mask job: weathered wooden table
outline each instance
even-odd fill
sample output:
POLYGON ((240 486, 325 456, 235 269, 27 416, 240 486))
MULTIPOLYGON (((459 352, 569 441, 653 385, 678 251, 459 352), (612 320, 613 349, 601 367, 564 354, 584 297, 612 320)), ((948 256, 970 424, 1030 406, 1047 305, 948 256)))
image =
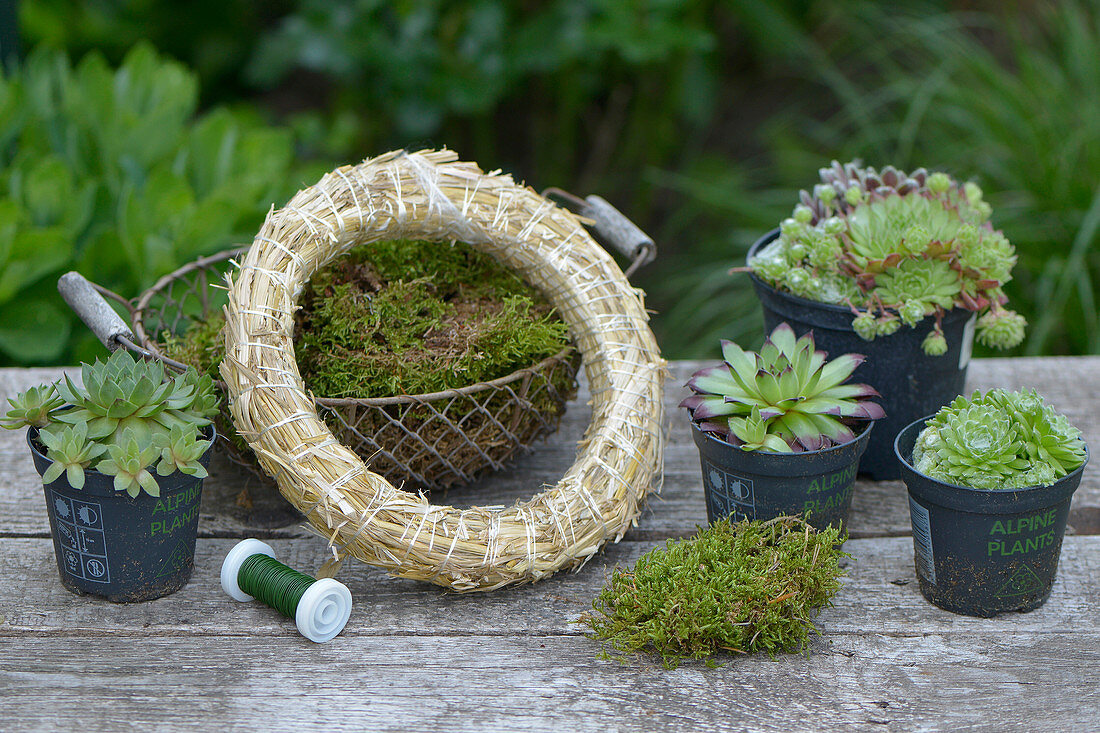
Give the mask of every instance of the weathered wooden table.
MULTIPOLYGON (((664 488, 623 542, 611 546, 579 572, 489 594, 461 595, 389 577, 362 564, 346 564, 339 576, 355 596, 351 620, 342 635, 322 646, 303 639, 289 621, 257 603, 236 604, 222 593, 217 580, 221 559, 240 536, 264 537, 287 564, 312 572, 327 556, 325 542, 302 529, 291 507, 224 460, 216 461, 204 495, 194 577, 183 591, 153 602, 123 605, 72 595, 59 584, 40 485, 20 433, 0 431, 0 731, 59 730, 453 730, 706 731, 786 729, 979 729, 1072 731, 1100 730, 1100 468, 1089 466, 1074 501, 1057 580, 1048 603, 1036 611, 983 620, 953 615, 923 601, 915 581, 906 494, 900 482, 859 483, 852 507, 849 571, 832 607, 817 619, 822 633, 805 655, 737 657, 715 670, 690 662, 671 672, 648 656, 625 665, 597 659, 598 647, 576 623, 616 564, 628 565, 667 538, 685 536, 706 519, 698 460, 684 418, 674 407, 693 364, 676 363, 667 389, 671 435, 666 456, 664 488)), ((969 388, 1036 386, 1083 431, 1091 447, 1100 447, 1100 357, 980 360, 971 365, 969 388)), ((506 472, 441 498, 451 504, 500 503, 531 494, 542 482, 554 482, 569 464, 588 416, 584 403, 573 404, 562 430, 506 472)), ((0 397, 59 375, 58 370, 0 370, 0 397)))

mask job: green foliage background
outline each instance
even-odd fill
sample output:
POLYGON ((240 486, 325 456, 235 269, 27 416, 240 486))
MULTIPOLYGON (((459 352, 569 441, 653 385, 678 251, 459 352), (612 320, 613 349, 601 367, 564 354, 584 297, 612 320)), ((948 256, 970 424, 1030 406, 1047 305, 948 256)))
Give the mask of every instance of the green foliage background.
POLYGON ((292 133, 260 123, 254 114, 215 107, 196 117, 198 80, 183 65, 160 58, 150 45, 140 44, 127 54, 119 69, 112 69, 100 54, 90 53, 74 66, 60 53, 43 48, 32 53, 19 69, 0 80, 0 352, 7 361, 26 364, 76 361, 101 349, 69 312, 54 287, 58 275, 75 268, 94 281, 124 295, 135 295, 181 264, 253 237, 272 201, 284 200, 305 178, 295 171, 292 133))
MULTIPOLYGON (((184 81, 156 87, 177 133, 163 135, 140 106, 129 128, 82 121, 84 139, 103 134, 105 163, 73 169, 73 203, 90 176, 96 181, 92 222, 76 234, 64 259, 95 279, 134 295, 154 277, 229 238, 249 237, 269 205, 281 203, 315 171, 398 147, 447 146, 489 168, 504 168, 537 187, 555 186, 605 196, 656 237, 661 263, 640 275, 662 347, 670 358, 715 356, 718 337, 758 339, 762 320, 746 279, 727 275, 754 239, 775 226, 829 160, 862 157, 867 164, 938 168, 981 184, 994 208, 994 222, 1018 247, 1021 261, 1008 294, 1033 325, 1022 350, 1031 353, 1095 353, 1100 347, 1095 291, 1100 273, 1100 106, 1100 8, 1085 0, 941 0, 889 5, 861 0, 381 0, 188 3, 186 10, 165 0, 38 0, 19 4, 24 48, 56 47, 75 60, 91 49, 116 65, 142 41, 190 66, 198 78, 170 63, 184 81), (196 162, 221 148, 187 140, 233 126, 281 147, 270 154, 235 153, 230 166, 196 162), (135 245, 124 209, 168 229, 135 245), (198 225, 191 213, 204 206, 221 211, 214 224, 198 225), (129 163, 128 147, 149 148, 129 163)), ((67 163, 68 152, 55 134, 0 135, 6 180, 29 164, 15 160, 27 146, 67 163)), ((61 349, 13 354, 0 334, 1 357, 27 363, 72 360, 81 348, 75 336, 61 349)), ((60 265, 41 265, 15 279, 42 298, 60 265)), ((32 296, 5 297, 6 269, 0 283, 0 308, 32 296)), ((53 215, 50 226, 71 226, 78 212, 53 215)), ((60 325, 62 312, 33 310, 60 325)))

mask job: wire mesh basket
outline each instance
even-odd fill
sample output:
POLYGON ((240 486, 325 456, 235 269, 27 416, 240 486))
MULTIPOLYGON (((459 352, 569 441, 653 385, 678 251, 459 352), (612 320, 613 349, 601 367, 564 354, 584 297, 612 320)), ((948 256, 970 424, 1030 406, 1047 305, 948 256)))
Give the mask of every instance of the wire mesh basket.
MULTIPOLYGON (((405 483, 428 490, 443 489, 467 483, 486 469, 500 470, 508 459, 537 439, 555 431, 569 399, 575 396, 580 357, 576 349, 570 345, 557 354, 498 379, 434 393, 370 398, 315 398, 318 412, 338 439, 371 464, 373 470, 396 484, 405 483)), ((202 320, 225 304, 224 274, 233 259, 247 251, 243 248, 226 251, 194 261, 165 276, 133 301, 94 284, 95 291, 123 305, 129 314, 132 336, 116 333, 114 342, 146 357, 157 359, 178 370, 187 366, 166 355, 166 339, 183 334, 191 323, 202 320)), ((220 442, 231 459, 269 481, 234 428, 224 402, 217 423, 220 442)))

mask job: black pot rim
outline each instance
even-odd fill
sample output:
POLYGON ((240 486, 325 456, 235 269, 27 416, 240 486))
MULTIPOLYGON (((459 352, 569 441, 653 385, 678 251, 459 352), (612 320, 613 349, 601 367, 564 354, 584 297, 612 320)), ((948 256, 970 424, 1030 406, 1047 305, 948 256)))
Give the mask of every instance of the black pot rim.
POLYGON ((894 439, 894 453, 902 468, 903 479, 917 477, 928 484, 930 488, 917 487, 914 492, 914 482, 904 481, 910 493, 948 507, 976 513, 1003 512, 1006 504, 1022 504, 1021 512, 1047 505, 1053 505, 1064 499, 1063 494, 1071 495, 1076 490, 1091 455, 1086 444, 1084 462, 1076 469, 1049 486, 1033 486, 1016 489, 982 489, 945 482, 922 473, 911 464, 911 449, 904 454, 901 446, 902 440, 912 434, 915 442, 916 437, 934 413, 915 420, 900 431, 894 439))
MULTIPOLYGON (((38 440, 39 427, 29 426, 26 435, 26 441, 32 453, 40 457, 44 462, 49 460, 45 453, 39 449, 40 444, 38 440)), ((211 441, 211 445, 200 459, 204 467, 208 465, 217 433, 212 422, 211 423, 201 428, 204 439, 211 441)), ((119 498, 129 500, 135 500, 148 495, 143 491, 136 497, 131 497, 125 492, 117 492, 111 489, 110 493, 101 494, 93 490, 88 491, 90 496, 119 498)), ((161 487, 161 496, 169 495, 178 491, 190 489, 190 485, 186 484, 174 487, 170 485, 161 487)), ((182 472, 178 471, 166 476, 154 475, 159 484, 163 482, 168 483, 177 477, 183 476, 182 472)), ((89 468, 85 470, 87 474, 103 477, 107 476, 93 468, 89 468)))
MULTIPOLYGON (((815 308, 831 313, 843 316, 850 321, 852 316, 851 310, 844 306, 812 300, 778 289, 749 271, 747 273, 755 286, 771 292, 775 297, 788 302, 795 306, 815 308)), ((779 237, 780 229, 776 228, 767 233, 760 238, 750 247, 746 256, 746 267, 750 259, 759 250, 779 237)), ((964 320, 975 315, 973 311, 955 307, 944 313, 943 321, 964 320)), ((854 328, 849 325, 844 329, 854 332, 854 328)), ((926 316, 925 320, 933 319, 935 316, 926 316)))
POLYGON ((787 463, 810 458, 827 458, 851 448, 855 445, 868 439, 874 426, 875 420, 868 420, 861 428, 854 439, 844 443, 815 451, 807 451, 784 453, 763 450, 745 451, 739 447, 702 431, 694 421, 690 421, 692 430, 700 433, 701 437, 720 446, 736 450, 743 454, 755 456, 761 458, 764 463, 787 463))

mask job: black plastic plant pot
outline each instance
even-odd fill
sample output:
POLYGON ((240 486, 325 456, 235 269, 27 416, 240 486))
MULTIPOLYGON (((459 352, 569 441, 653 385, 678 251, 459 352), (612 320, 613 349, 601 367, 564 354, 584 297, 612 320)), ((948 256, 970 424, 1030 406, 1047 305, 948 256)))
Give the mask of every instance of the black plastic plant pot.
POLYGON ((987 618, 1006 611, 1029 611, 1045 603, 1052 589, 1073 493, 1079 486, 1085 464, 1051 486, 1006 490, 983 490, 944 483, 918 472, 911 463, 913 447, 929 416, 914 422, 900 432, 895 441, 896 456, 908 491, 916 570, 922 595, 933 604, 950 612, 987 618))
MULTIPOLYGON (((76 490, 69 485, 64 473, 55 481, 43 487, 61 582, 69 590, 78 594, 94 594, 115 602, 129 602, 149 600, 173 593, 185 585, 192 575, 201 496, 202 480, 180 472, 163 477, 153 473, 160 488, 160 498, 143 492, 136 497, 114 490, 113 477, 94 470, 85 470, 85 487, 76 490)), ((37 428, 29 428, 27 437, 36 469, 41 476, 51 463, 37 437, 37 428)), ((206 440, 215 436, 211 425, 203 430, 206 440)), ((208 466, 211 453, 209 449, 200 461, 208 466)))
MULTIPOLYGON (((976 315, 969 311, 957 308, 944 316, 942 326, 949 350, 943 355, 935 357, 924 354, 921 344, 934 327, 935 317, 928 317, 911 329, 904 326, 892 335, 865 341, 852 328, 853 313, 848 307, 816 302, 779 291, 752 274, 752 282, 763 307, 765 328, 768 333, 782 322, 788 322, 798 336, 812 330, 817 348, 826 351, 831 359, 846 353, 861 353, 867 358, 854 372, 851 382, 869 384, 881 394, 880 403, 887 414, 879 422, 858 470, 873 480, 893 480, 901 477, 893 450, 893 438, 903 427, 919 417, 935 412, 963 391, 972 349, 976 315)), ((775 230, 756 242, 749 251, 750 257, 779 236, 779 231, 775 230)))
POLYGON ((738 519, 769 519, 782 515, 803 515, 812 526, 821 529, 829 525, 846 526, 859 459, 867 447, 874 424, 869 424, 854 440, 842 445, 818 451, 795 453, 778 453, 767 451, 746 451, 701 431, 693 422, 691 428, 699 452, 709 523, 728 516, 738 519))

